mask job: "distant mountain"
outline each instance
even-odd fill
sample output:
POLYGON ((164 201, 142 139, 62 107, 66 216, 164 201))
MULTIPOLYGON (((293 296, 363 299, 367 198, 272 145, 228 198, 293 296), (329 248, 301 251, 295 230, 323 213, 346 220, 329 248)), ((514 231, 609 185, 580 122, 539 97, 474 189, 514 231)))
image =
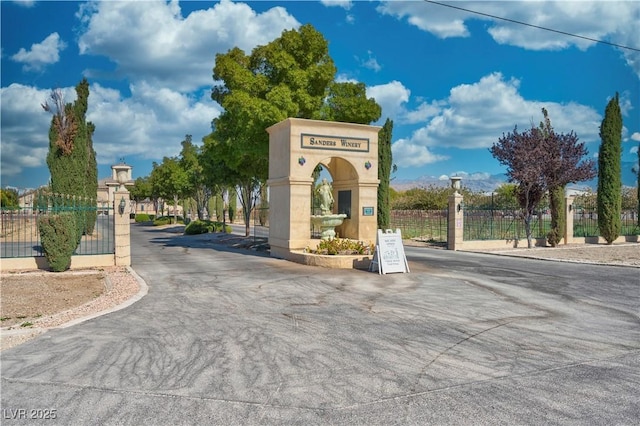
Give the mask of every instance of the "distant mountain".
MULTIPOLYGON (((502 184, 507 182, 507 177, 503 174, 489 175, 491 174, 478 172, 470 174, 458 174, 462 178, 461 182, 463 187, 468 188, 475 192, 490 192, 494 190, 502 184)), ((448 176, 444 176, 438 177, 425 175, 414 179, 394 179, 391 183, 391 187, 398 191, 402 191, 413 188, 422 188, 431 186, 436 187, 447 187, 451 184, 448 176)))
MULTIPOLYGON (((504 183, 508 181, 506 175, 502 174, 491 175, 487 173, 479 172, 468 174, 460 174, 461 178, 462 186, 470 189, 475 192, 491 192, 504 183)), ((402 191, 414 188, 422 188, 431 186, 438 187, 450 186, 450 181, 448 176, 440 176, 442 177, 424 175, 414 179, 395 179, 391 181, 391 187, 398 191, 402 191)), ((633 169, 635 162, 621 162, 622 176, 622 182, 624 186, 633 187, 637 187, 637 176, 633 169)), ((578 183, 570 186, 582 189, 590 188, 595 191, 597 188, 597 177, 592 180, 578 183)))

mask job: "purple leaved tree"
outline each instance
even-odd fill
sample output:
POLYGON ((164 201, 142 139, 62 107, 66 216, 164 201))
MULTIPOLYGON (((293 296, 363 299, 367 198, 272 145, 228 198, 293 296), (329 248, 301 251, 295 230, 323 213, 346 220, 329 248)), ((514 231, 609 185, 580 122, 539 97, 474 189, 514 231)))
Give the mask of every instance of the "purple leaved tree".
POLYGON ((503 165, 507 166, 507 174, 509 181, 518 184, 518 198, 520 206, 523 210, 523 215, 527 240, 529 248, 533 247, 531 225, 535 208, 546 192, 562 188, 569 183, 587 180, 595 176, 595 164, 593 160, 583 160, 588 153, 583 143, 579 143, 577 135, 572 132, 568 134, 557 134, 551 126, 547 111, 543 108, 543 113, 545 120, 539 127, 535 127, 520 133, 516 126, 512 132, 502 136, 490 149, 493 156, 503 165))

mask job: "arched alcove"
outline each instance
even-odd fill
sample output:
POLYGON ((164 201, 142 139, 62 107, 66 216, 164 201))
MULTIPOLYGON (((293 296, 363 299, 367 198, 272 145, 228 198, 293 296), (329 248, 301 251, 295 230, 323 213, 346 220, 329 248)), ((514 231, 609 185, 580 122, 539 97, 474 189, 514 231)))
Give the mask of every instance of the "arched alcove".
POLYGON ((269 240, 272 256, 286 258, 288 253, 317 245, 318 241, 310 239, 310 232, 313 183, 313 170, 317 164, 322 164, 331 176, 334 201, 333 213, 338 213, 348 208, 348 217, 336 231, 342 237, 375 243, 377 224, 377 190, 379 181, 377 176, 378 138, 379 127, 355 124, 290 118, 267 128, 270 136, 269 155, 269 240))

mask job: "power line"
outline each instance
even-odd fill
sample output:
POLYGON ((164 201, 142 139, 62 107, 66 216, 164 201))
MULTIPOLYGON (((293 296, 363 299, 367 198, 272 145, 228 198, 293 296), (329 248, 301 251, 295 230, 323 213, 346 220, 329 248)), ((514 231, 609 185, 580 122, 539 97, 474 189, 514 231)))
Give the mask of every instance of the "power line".
POLYGON ((467 12, 491 18, 505 21, 534 28, 539 29, 586 40, 598 43, 600 43, 624 49, 640 52, 640 49, 622 45, 598 39, 591 38, 584 36, 540 26, 524 22, 476 11, 452 5, 429 0, 423 0, 426 2, 467 12))

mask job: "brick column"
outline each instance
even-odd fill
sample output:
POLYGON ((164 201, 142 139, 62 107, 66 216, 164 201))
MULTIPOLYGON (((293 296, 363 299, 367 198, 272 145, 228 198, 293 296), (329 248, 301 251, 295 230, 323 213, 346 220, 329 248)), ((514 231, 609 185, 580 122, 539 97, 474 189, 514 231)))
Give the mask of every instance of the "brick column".
POLYGON ((448 204, 448 224, 447 247, 448 250, 457 250, 462 247, 463 239, 463 225, 464 211, 462 207, 463 196, 456 191, 454 194, 449 197, 448 204))
POLYGON ((126 189, 123 191, 116 191, 114 201, 114 215, 115 237, 115 266, 131 266, 130 233, 130 197, 129 193, 126 189), (124 210, 122 214, 120 212, 120 203, 124 198, 124 210))

